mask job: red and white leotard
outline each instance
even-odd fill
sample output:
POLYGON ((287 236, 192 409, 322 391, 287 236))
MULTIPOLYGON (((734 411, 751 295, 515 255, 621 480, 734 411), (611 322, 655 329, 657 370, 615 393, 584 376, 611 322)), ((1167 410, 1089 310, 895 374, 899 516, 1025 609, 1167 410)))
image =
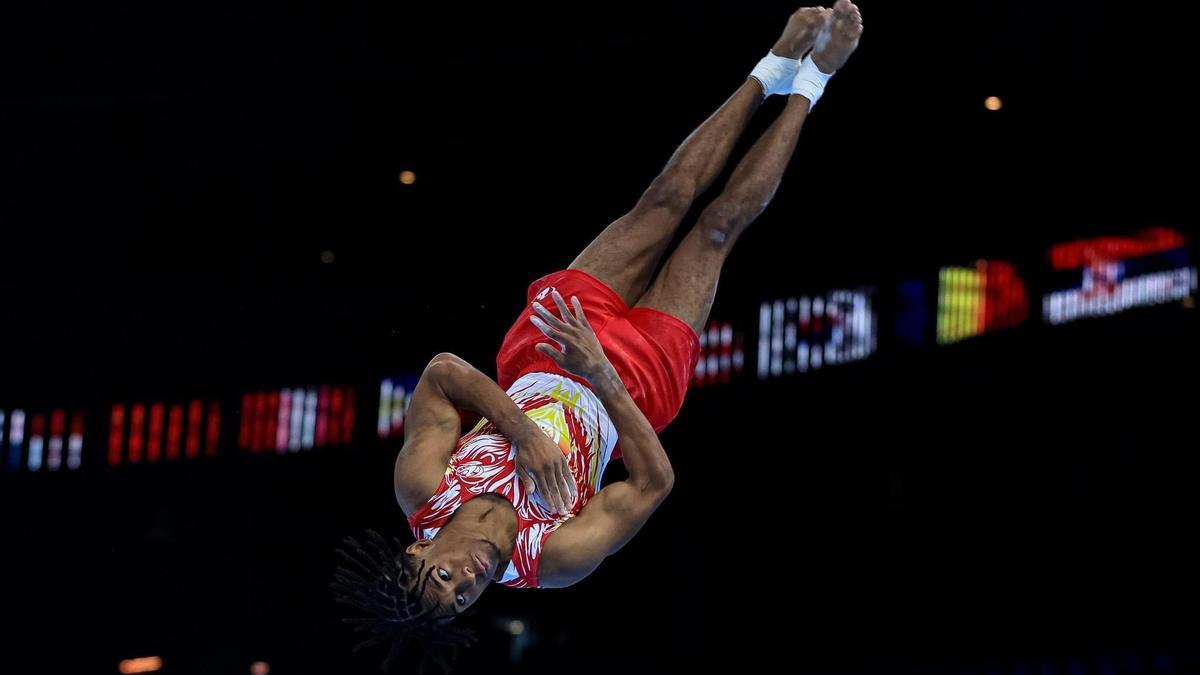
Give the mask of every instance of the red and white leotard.
POLYGON ((483 419, 467 434, 460 439, 436 493, 429 501, 409 517, 409 523, 417 539, 433 538, 462 504, 484 493, 492 492, 507 498, 515 507, 518 520, 518 533, 511 561, 500 583, 517 588, 538 588, 538 570, 541 552, 548 536, 582 509, 598 490, 601 477, 617 441, 617 434, 607 413, 598 399, 586 386, 563 375, 531 371, 518 379, 506 390, 509 396, 559 447, 568 460, 579 493, 569 516, 555 516, 539 494, 526 492, 515 471, 516 448, 492 423, 483 419))
POLYGON ((500 583, 514 587, 538 588, 538 563, 547 537, 585 506, 596 493, 607 462, 620 455, 615 428, 601 403, 585 384, 534 347, 547 338, 530 322, 532 301, 546 301, 552 290, 580 300, 606 354, 636 405, 657 432, 666 427, 680 410, 700 353, 698 336, 689 325, 669 314, 647 307, 630 308, 614 290, 582 270, 561 270, 534 281, 527 290, 527 304, 506 335, 497 357, 497 382, 529 417, 536 422, 567 456, 579 495, 568 517, 554 517, 538 493, 527 494, 515 473, 515 452, 507 438, 485 419, 459 441, 435 495, 408 519, 413 532, 419 539, 432 538, 464 502, 492 491, 508 499, 516 508, 519 529, 513 557, 500 583))

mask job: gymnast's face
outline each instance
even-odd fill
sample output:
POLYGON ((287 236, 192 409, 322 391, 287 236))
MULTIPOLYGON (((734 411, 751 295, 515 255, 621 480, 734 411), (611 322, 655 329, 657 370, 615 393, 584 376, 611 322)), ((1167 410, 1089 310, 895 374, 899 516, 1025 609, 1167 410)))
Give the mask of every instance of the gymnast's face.
POLYGON ((462 537, 439 536, 434 539, 420 540, 407 547, 406 552, 413 557, 413 561, 419 572, 414 582, 416 588, 420 589, 422 600, 426 607, 435 606, 434 615, 452 617, 464 611, 473 604, 492 581, 499 566, 500 553, 493 544, 485 540, 462 537))

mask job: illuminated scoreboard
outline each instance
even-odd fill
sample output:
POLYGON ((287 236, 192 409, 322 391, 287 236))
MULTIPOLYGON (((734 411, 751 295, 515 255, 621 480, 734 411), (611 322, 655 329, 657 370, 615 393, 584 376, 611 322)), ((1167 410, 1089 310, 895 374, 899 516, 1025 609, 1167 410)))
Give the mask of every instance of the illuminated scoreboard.
POLYGON ((0 463, 7 472, 17 472, 23 469, 31 472, 48 471, 57 471, 64 468, 71 470, 79 469, 83 460, 84 428, 84 416, 82 412, 74 412, 69 416, 64 409, 54 409, 48 413, 28 412, 24 409, 0 410, 0 463))
POLYGON ((1193 264, 1183 235, 1176 230, 1160 227, 1147 229, 1133 236, 1110 236, 1066 242, 1053 246, 1049 252, 1049 262, 1057 279, 1053 290, 1043 297, 1043 318, 1048 324, 1061 324, 1086 318, 1118 314, 1134 308, 1176 302, 1191 298, 1197 287, 1197 269, 1193 264))
POLYGON ((702 387, 729 382, 731 378, 743 371, 745 362, 744 335, 729 322, 711 321, 699 335, 701 353, 692 378, 692 387, 702 387))
POLYGON ((877 314, 873 302, 874 289, 834 290, 822 295, 793 297, 762 303, 760 308, 757 365, 758 379, 767 379, 865 359, 877 350, 877 314))

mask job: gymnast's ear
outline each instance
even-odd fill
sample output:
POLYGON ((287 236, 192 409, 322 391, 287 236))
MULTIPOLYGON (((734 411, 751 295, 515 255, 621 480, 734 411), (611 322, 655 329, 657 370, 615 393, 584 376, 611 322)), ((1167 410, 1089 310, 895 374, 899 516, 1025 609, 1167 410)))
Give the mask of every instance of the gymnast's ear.
POLYGON ((434 544, 432 539, 423 539, 414 542, 407 547, 404 552, 410 555, 418 555, 423 553, 434 544))

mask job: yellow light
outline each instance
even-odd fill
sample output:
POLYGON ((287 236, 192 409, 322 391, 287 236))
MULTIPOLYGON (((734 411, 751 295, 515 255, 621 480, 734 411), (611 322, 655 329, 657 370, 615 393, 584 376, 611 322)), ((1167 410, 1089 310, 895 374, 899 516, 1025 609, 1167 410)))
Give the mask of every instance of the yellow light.
POLYGON ((399 175, 399 180, 401 184, 407 185, 411 185, 415 183, 416 179, 416 175, 414 172, 406 170, 407 171, 402 171, 399 175))
POLYGON ((152 656, 124 660, 119 663, 119 672, 123 675, 129 675, 137 673, 141 673, 152 672, 160 670, 162 666, 162 661, 160 657, 152 656))
POLYGON ((984 104, 986 109, 990 111, 998 111, 1002 108, 1003 104, 1002 100, 996 96, 991 96, 986 98, 984 104))
POLYGON ((525 625, 523 621, 517 620, 513 620, 509 622, 508 627, 510 634, 515 636, 523 633, 525 629, 525 625))

